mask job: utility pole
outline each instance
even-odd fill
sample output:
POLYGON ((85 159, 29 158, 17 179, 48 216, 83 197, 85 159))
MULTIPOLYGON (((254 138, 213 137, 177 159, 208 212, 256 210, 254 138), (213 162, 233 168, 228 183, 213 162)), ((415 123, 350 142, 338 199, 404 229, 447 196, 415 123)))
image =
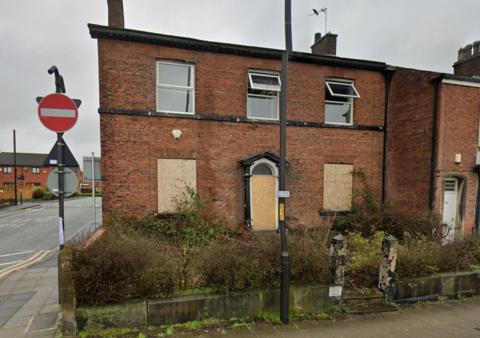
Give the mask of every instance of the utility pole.
POLYGON ((16 151, 16 131, 14 128, 13 133, 13 157, 14 177, 14 193, 15 205, 18 205, 17 180, 17 170, 16 151))
POLYGON ((281 245, 281 265, 280 318, 283 324, 289 324, 289 260, 286 223, 286 209, 285 205, 286 199, 289 195, 286 189, 286 123, 287 101, 288 62, 292 49, 291 14, 291 0, 285 0, 285 29, 286 49, 282 54, 282 71, 281 75, 282 81, 281 85, 280 116, 280 150, 278 203, 279 207, 279 226, 281 245))

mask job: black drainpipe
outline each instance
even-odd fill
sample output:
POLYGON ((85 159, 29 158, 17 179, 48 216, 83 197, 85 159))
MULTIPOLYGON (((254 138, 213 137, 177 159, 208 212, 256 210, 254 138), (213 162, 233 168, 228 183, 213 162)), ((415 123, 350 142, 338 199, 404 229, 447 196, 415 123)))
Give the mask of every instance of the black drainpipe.
POLYGON ((432 129, 431 160, 430 180, 429 193, 429 207, 430 211, 433 211, 434 198, 435 194, 435 174, 437 154, 437 129, 438 115, 439 95, 440 85, 442 78, 438 77, 432 81, 434 85, 434 92, 433 115, 432 129))
POLYGON ((479 166, 476 166, 474 170, 475 171, 477 172, 478 177, 477 190, 477 194, 475 212, 475 225, 474 232, 478 234, 480 230, 480 170, 479 166))
POLYGON ((388 139, 388 123, 389 103, 390 91, 392 79, 395 69, 394 67, 388 66, 385 70, 384 74, 385 80, 385 100, 384 123, 384 133, 383 148, 382 171, 382 182, 381 203, 382 211, 385 205, 386 195, 387 171, 387 157, 388 143, 387 145, 388 139))

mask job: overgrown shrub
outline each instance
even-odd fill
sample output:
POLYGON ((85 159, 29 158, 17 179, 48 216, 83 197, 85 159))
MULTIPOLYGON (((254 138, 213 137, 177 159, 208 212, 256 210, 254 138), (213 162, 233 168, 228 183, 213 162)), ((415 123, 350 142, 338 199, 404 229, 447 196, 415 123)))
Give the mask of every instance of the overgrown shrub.
POLYGON ((381 245, 384 236, 384 232, 376 232, 372 238, 365 238, 359 233, 349 233, 347 237, 347 262, 345 272, 346 284, 353 287, 374 287, 378 281, 378 276, 379 266, 382 258, 381 245))
POLYGON ((73 245, 73 256, 75 287, 79 303, 96 304, 109 303, 127 299, 143 297, 167 296, 175 292, 178 275, 175 261, 177 248, 167 244, 143 237, 128 235, 111 229, 104 235, 85 249, 80 242, 73 245))
POLYGON ((167 240, 175 244, 184 245, 188 247, 192 247, 206 245, 217 239, 230 233, 226 226, 223 218, 213 212, 210 201, 209 200, 200 198, 193 188, 187 186, 182 194, 176 201, 176 214, 156 217, 150 217, 140 221, 136 220, 126 221, 117 221, 113 224, 121 227, 126 231, 134 231, 139 232, 145 235, 167 240))
POLYGON ((45 192, 43 188, 39 188, 35 189, 32 193, 32 198, 35 199, 43 199, 44 195, 44 191, 45 192))
POLYGON ((413 278, 420 277, 442 272, 469 270, 473 265, 477 265, 480 261, 480 245, 479 240, 475 238, 468 240, 461 240, 442 245, 439 241, 434 241, 427 238, 412 237, 407 234, 399 247, 397 270, 397 274, 399 278, 413 278))
POLYGON ((201 267, 205 285, 217 289, 228 292, 229 291, 242 290, 251 288, 270 287, 276 287, 280 271, 279 266, 279 252, 278 241, 274 241, 272 237, 263 237, 249 240, 232 240, 222 243, 217 243, 207 248, 200 257, 201 267))
POLYGON ((53 195, 53 194, 50 190, 46 189, 45 191, 44 189, 44 193, 42 199, 45 200, 51 200, 55 199, 55 195, 53 195))
POLYGON ((392 235, 401 240, 404 234, 408 233, 413 236, 427 237, 430 239, 438 240, 442 233, 441 229, 442 227, 440 217, 433 213, 429 213, 421 215, 414 215, 410 216, 396 213, 394 206, 382 203, 372 187, 370 185, 364 173, 360 169, 353 172, 353 176, 361 182, 362 188, 354 194, 352 201, 352 208, 350 212, 345 215, 335 217, 333 224, 332 230, 346 234, 350 232, 358 233, 367 238, 374 236, 376 232, 384 232, 392 235))

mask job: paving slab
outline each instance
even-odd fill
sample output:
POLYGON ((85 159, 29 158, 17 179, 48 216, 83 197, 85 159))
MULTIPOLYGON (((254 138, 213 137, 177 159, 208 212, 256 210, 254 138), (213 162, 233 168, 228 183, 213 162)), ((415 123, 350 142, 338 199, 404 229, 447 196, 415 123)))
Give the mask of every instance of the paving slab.
POLYGON ((0 338, 33 337, 46 337, 50 338, 58 336, 57 324, 59 311, 58 298, 58 290, 56 277, 58 273, 56 267, 43 267, 39 268, 30 268, 26 271, 19 271, 9 275, 0 281, 0 338))

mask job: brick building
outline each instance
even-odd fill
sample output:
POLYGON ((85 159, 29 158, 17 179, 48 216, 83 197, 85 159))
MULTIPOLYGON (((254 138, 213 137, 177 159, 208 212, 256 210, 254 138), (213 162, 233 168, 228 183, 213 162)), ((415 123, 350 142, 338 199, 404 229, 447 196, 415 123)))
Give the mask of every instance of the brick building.
MULTIPOLYGON (((109 26, 89 25, 91 36, 98 40, 100 91, 100 109, 104 214, 107 220, 111 213, 132 217, 174 212, 173 199, 179 195, 186 184, 194 187, 201 196, 211 199, 216 210, 226 216, 230 225, 258 230, 275 229, 279 127, 278 120, 278 103, 280 87, 281 50, 213 42, 124 29, 122 1, 110 0, 109 5, 109 26)), ((381 62, 336 57, 336 34, 317 35, 311 53, 293 52, 289 67, 287 133, 287 181, 291 196, 288 200, 288 225, 294 227, 322 225, 328 215, 348 211, 356 192, 363 188, 362 175, 382 201, 388 201, 406 212, 426 213, 430 210, 442 212, 444 186, 451 184, 445 177, 455 177, 455 199, 459 215, 456 219, 460 233, 470 232, 474 224, 478 180, 473 171, 478 140, 477 80, 473 78, 391 67, 381 62)))
MULTIPOLYGON (((44 166, 45 160, 48 154, 28 153, 17 153, 17 178, 19 178, 19 182, 26 186, 40 186, 45 187, 47 184, 47 178, 53 168, 44 166)), ((0 186, 9 187, 14 185, 14 158, 13 153, 3 152, 0 155, 0 186)))
POLYGON ((397 68, 392 78, 390 98, 387 120, 387 151, 386 198, 398 211, 407 213, 422 213, 432 211, 442 216, 443 222, 449 225, 449 237, 461 236, 479 228, 480 201, 478 197, 479 187, 478 167, 480 158, 477 156, 480 142, 479 136, 480 114, 480 78, 438 73, 409 69, 397 68))

